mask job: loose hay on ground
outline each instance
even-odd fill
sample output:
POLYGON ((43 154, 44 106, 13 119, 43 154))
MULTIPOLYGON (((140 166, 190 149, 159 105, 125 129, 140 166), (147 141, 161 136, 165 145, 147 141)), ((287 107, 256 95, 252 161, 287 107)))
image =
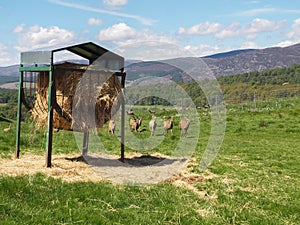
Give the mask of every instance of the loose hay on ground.
POLYGON ((53 155, 53 162, 51 168, 45 168, 45 157, 43 156, 28 154, 24 154, 21 159, 17 159, 13 160, 9 159, 0 159, 0 174, 4 174, 10 176, 33 175, 37 173, 43 173, 50 176, 69 182, 86 181, 98 182, 103 180, 89 165, 84 162, 80 161, 76 162, 65 159, 69 157, 74 157, 77 155, 63 155, 65 154, 57 155, 53 155))
MULTIPOLYGON (((134 180, 145 184, 150 183, 156 183, 162 181, 157 178, 160 176, 161 171, 168 171, 178 164, 181 161, 168 159, 167 164, 153 164, 153 159, 156 163, 158 158, 164 159, 167 157, 160 154, 155 154, 148 158, 148 166, 143 165, 146 161, 147 156, 135 153, 129 153, 126 158, 125 163, 120 166, 119 156, 116 155, 109 158, 96 157, 97 163, 102 163, 102 165, 95 169, 95 165, 89 164, 79 159, 81 159, 78 154, 65 154, 53 155, 52 166, 51 168, 45 168, 45 157, 40 155, 34 155, 26 152, 20 159, 0 159, 0 174, 11 176, 33 175, 37 173, 42 173, 67 182, 89 181, 93 182, 110 181, 112 177, 116 179, 117 183, 124 183, 126 176, 122 176, 122 172, 132 174, 134 180), (142 165, 139 160, 142 159, 142 165)), ((193 185, 200 182, 204 182, 217 176, 206 171, 202 174, 191 173, 189 170, 189 163, 187 163, 185 167, 181 168, 180 172, 174 174, 166 181, 171 183, 175 186, 187 189, 193 192, 198 196, 205 199, 210 199, 205 191, 200 191, 193 185)))

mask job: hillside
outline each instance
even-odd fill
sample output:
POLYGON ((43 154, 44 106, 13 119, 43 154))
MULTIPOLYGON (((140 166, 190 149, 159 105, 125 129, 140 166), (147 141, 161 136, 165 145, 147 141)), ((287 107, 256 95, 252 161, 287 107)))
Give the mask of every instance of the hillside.
POLYGON ((204 58, 221 58, 225 57, 234 56, 239 54, 248 52, 256 50, 257 49, 241 49, 239 50, 234 50, 232 51, 219 53, 203 57, 204 58))
MULTIPOLYGON (((282 47, 275 47, 263 49, 254 49, 238 50, 221 53, 200 58, 208 65, 216 77, 247 73, 255 71, 261 71, 270 69, 287 67, 296 64, 300 64, 300 44, 295 45, 281 48, 282 47)), ((150 62, 146 62, 135 60, 126 60, 125 64, 127 75, 127 80, 133 80, 147 76, 152 76, 165 77, 174 81, 181 81, 185 82, 190 80, 184 71, 169 65, 154 61, 150 62)), ((10 77, 17 77, 19 72, 18 73, 19 66, 17 65, 6 67, 0 67, 0 73, 1 81, 3 76, 10 77)), ((183 58, 183 60, 187 60, 187 58, 183 58)), ((193 66, 192 62, 190 66, 193 66)))
POLYGON ((244 52, 231 56, 219 58, 203 58, 203 59, 214 73, 216 77, 230 75, 252 72, 253 71, 261 71, 269 69, 286 67, 292 65, 296 64, 300 64, 300 44, 282 48, 278 47, 269 48, 244 52))
POLYGON ((19 74, 18 69, 19 71, 19 65, 12 65, 10 66, 4 67, 0 67, 0 77, 6 76, 7 77, 17 77, 19 74))
MULTIPOLYGON (((208 66, 216 77, 224 76, 247 73, 256 71, 260 71, 277 68, 284 68, 296 64, 300 64, 300 44, 282 48, 278 47, 259 49, 240 50, 223 53, 218 54, 201 58, 208 66)), ((147 75, 150 76, 157 76, 170 78, 174 81, 181 81, 185 82, 190 80, 184 72, 166 64, 162 68, 161 62, 141 62, 129 65, 126 69, 128 75, 127 80, 133 80, 147 75), (171 70, 173 74, 169 74, 171 70)))
MULTIPOLYGON (((263 101, 272 99, 285 98, 300 96, 300 91, 299 87, 300 81, 300 65, 295 65, 283 68, 279 68, 257 72, 253 72, 228 76, 218 77, 218 81, 220 85, 226 102, 235 103, 241 103, 255 100, 258 101, 263 101)), ((181 84, 181 85, 188 93, 190 97, 194 100, 195 104, 200 105, 205 104, 205 98, 204 94, 196 82, 186 82, 181 84)))

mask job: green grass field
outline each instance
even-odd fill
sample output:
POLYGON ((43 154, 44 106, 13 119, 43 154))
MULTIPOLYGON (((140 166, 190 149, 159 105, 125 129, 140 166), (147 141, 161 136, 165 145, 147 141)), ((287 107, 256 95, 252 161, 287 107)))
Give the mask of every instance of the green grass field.
MULTIPOLYGON (((201 197, 191 190, 183 187, 176 187, 167 181, 156 185, 146 186, 137 186, 115 185, 108 182, 80 182, 70 183, 55 179, 42 174, 37 174, 32 176, 10 177, 4 174, 0 174, 0 212, 1 224, 198 224, 300 224, 300 107, 300 98, 275 100, 267 103, 257 103, 254 108, 252 103, 241 105, 227 105, 227 120, 225 137, 220 151, 217 157, 205 172, 200 172, 197 165, 191 165, 191 172, 202 174, 208 173, 214 175, 209 179, 190 183, 197 191, 207 193, 201 197)), ((43 129, 36 129, 33 123, 23 123, 21 144, 23 153, 44 154, 45 144, 45 133, 43 129)), ((54 134, 53 153, 81 153, 75 142, 73 132, 61 131, 54 134)), ((1 121, 0 126, 0 157, 5 159, 13 156, 15 145, 15 122, 10 132, 3 132, 3 128, 8 127, 8 121, 1 121)), ((200 138, 195 152, 193 156, 198 164, 205 150, 210 131, 210 114, 204 111, 199 111, 200 119, 200 138)), ((167 155, 179 139, 179 131, 175 128, 173 136, 167 136, 165 141, 158 148, 146 153, 158 152, 167 155)), ((108 134, 106 128, 100 134, 105 146, 111 153, 118 154, 119 144, 115 137, 108 134)), ((150 135, 147 126, 150 116, 143 113, 142 108, 140 112, 145 117, 145 122, 141 129, 145 131, 135 135, 139 138, 145 138, 150 135)), ((168 116, 175 113, 171 111, 164 115, 168 116)), ((177 118, 174 123, 179 123, 177 118)), ((127 147, 126 152, 131 150, 127 147)))

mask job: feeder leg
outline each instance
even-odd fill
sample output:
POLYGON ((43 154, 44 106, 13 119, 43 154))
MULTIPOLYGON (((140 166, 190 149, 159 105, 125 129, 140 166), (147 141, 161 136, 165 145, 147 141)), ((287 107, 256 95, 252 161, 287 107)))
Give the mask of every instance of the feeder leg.
POLYGON ((124 162, 124 158, 125 146, 125 106, 124 99, 121 104, 121 161, 124 162))
POLYGON ((51 167, 52 152, 52 148, 53 130, 53 99, 55 94, 54 84, 54 80, 52 71, 49 71, 49 77, 48 96, 48 115, 47 126, 46 145, 46 167, 51 167))
POLYGON ((20 75, 19 85, 18 96, 18 104, 17 119, 17 123, 16 140, 16 144, 15 157, 18 158, 19 158, 20 154, 20 141, 21 123, 21 116, 22 102, 22 98, 23 80, 23 72, 21 72, 20 75))
POLYGON ((84 132, 83 143, 82 154, 83 156, 87 155, 88 149, 89 135, 89 131, 87 130, 85 131, 84 132))

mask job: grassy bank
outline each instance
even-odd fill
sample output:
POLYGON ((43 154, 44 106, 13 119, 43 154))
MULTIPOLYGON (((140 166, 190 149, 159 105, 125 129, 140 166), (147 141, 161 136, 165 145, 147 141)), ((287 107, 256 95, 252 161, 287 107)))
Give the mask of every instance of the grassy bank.
MULTIPOLYGON (((227 110, 227 122, 225 138, 219 154, 207 171, 200 172, 197 165, 191 165, 191 172, 203 174, 208 173, 213 176, 202 181, 189 181, 190 188, 178 187, 167 181, 158 185, 146 186, 132 186, 114 185, 107 182, 94 183, 90 182, 69 183, 39 174, 33 176, 11 177, 2 174, 0 178, 0 216, 2 224, 135 224, 269 224, 300 224, 300 173, 300 150, 300 98, 293 99, 282 99, 278 102, 265 103, 254 108, 252 103, 248 105, 228 105, 227 110), (197 192, 206 193, 201 197, 197 192)), ((33 124, 25 123, 22 143, 23 153, 29 151, 39 155, 44 153, 45 134, 43 130, 36 130, 33 124), (35 131, 35 136, 29 134, 35 131)), ((61 131, 54 134, 54 153, 80 152, 76 146, 72 132, 61 131)), ((195 160, 199 163, 206 146, 210 129, 210 115, 205 111, 199 111, 200 121, 200 139, 194 155, 195 160)), ((12 127, 13 132, 3 132, 3 128, 8 126, 9 122, 4 121, 0 123, 1 132, 1 157, 8 157, 14 152, 15 124, 12 127)), ((99 134, 106 140, 106 148, 114 149, 120 144, 105 130, 99 134)), ((174 130, 174 136, 167 136, 168 143, 178 141, 179 131, 174 130)), ((163 154, 168 154, 168 150, 174 146, 165 144, 155 151, 161 150, 163 154)), ((146 130, 137 135, 141 138, 147 137, 150 131, 146 130)), ((142 130, 147 128, 146 121, 142 130)), ((145 115, 145 121, 151 117, 145 115)))

